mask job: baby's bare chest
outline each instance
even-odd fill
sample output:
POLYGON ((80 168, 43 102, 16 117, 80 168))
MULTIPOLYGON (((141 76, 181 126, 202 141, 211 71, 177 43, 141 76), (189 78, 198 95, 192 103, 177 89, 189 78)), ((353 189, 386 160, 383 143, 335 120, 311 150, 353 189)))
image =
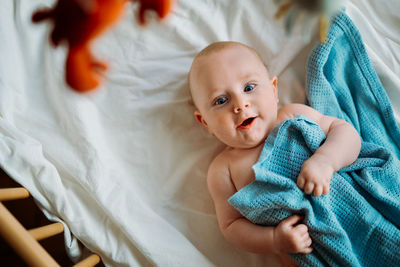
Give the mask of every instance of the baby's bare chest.
POLYGON ((237 190, 239 190, 250 183, 255 179, 254 173, 251 167, 257 162, 261 149, 257 148, 256 149, 248 150, 237 153, 232 157, 229 163, 229 168, 232 181, 235 186, 237 190))

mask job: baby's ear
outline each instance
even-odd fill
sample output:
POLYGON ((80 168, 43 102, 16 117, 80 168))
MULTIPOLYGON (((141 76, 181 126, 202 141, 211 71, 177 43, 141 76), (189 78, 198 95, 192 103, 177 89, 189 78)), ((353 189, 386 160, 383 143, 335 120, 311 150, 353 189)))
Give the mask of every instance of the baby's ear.
POLYGON ((279 103, 278 92, 278 78, 275 76, 274 76, 271 78, 270 79, 273 86, 273 89, 277 100, 279 103))
POLYGON ((194 113, 194 115, 197 121, 202 124, 205 128, 208 128, 208 126, 206 122, 203 118, 201 114, 197 109, 194 113))
POLYGON ((270 78, 270 80, 272 84, 274 87, 275 88, 277 88, 274 90, 277 90, 278 78, 275 76, 274 76, 270 78))

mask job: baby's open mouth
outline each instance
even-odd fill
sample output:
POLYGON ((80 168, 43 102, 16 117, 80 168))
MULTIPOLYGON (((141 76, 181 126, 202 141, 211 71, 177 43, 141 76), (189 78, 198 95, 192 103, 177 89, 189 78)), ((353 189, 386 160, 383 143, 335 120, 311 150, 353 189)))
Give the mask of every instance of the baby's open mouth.
POLYGON ((242 122, 238 127, 240 129, 247 129, 251 128, 252 125, 256 117, 251 117, 247 119, 242 122))

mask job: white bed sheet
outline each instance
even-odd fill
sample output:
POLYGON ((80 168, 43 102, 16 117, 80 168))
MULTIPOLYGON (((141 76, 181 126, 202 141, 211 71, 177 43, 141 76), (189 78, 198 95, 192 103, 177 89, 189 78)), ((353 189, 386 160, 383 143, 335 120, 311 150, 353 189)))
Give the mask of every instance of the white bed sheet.
MULTIPOLYGON (((109 61, 111 66, 106 81, 100 89, 90 94, 82 95, 69 90, 64 83, 64 70, 65 48, 53 49, 48 41, 49 24, 31 25, 30 20, 31 13, 40 6, 51 6, 52 2, 41 0, 7 0, 0 3, 0 129, 0 166, 18 182, 27 187, 49 218, 66 223, 66 244, 71 255, 77 258, 81 252, 76 237, 89 249, 99 254, 107 266, 266 266, 280 266, 277 258, 271 255, 257 255, 238 250, 226 242, 219 230, 212 201, 207 190, 205 178, 208 164, 223 146, 198 125, 193 117, 193 108, 188 102, 187 75, 192 59, 199 50, 214 41, 233 40, 246 43, 258 50, 273 74, 279 76, 280 103, 304 102, 305 62, 315 39, 304 35, 303 24, 297 24, 291 36, 285 36, 281 22, 272 19, 277 7, 270 1, 217 0, 198 1, 182 0, 175 6, 174 11, 163 24, 152 23, 146 28, 139 28, 134 20, 132 7, 119 24, 96 43, 95 49, 96 55, 109 61)), ((359 28, 373 62, 391 99, 398 118, 400 103, 400 61, 399 16, 393 6, 398 4, 397 0, 381 1, 354 0, 347 4, 347 12, 359 28)))

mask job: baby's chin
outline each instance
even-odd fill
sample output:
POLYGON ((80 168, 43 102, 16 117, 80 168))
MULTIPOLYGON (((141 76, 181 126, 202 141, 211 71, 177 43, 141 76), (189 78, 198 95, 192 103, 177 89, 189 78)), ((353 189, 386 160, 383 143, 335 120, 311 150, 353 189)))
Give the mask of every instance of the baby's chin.
POLYGON ((229 147, 236 149, 248 149, 255 148, 263 144, 264 144, 265 140, 267 136, 265 134, 261 134, 265 132, 266 131, 261 131, 264 129, 251 129, 250 131, 246 130, 241 130, 242 134, 237 134, 234 136, 228 136, 215 134, 216 137, 223 143, 229 147))
POLYGON ((264 144, 265 140, 264 138, 259 138, 261 139, 253 140, 249 140, 245 142, 236 142, 228 144, 224 143, 228 146, 235 149, 251 149, 259 147, 259 146, 264 144))
POLYGON ((259 131, 258 134, 254 135, 250 135, 246 136, 243 140, 239 140, 241 141, 236 144, 237 149, 238 148, 245 148, 249 149, 250 148, 254 148, 264 144, 267 137, 268 136, 260 133, 264 132, 266 131, 259 131))

